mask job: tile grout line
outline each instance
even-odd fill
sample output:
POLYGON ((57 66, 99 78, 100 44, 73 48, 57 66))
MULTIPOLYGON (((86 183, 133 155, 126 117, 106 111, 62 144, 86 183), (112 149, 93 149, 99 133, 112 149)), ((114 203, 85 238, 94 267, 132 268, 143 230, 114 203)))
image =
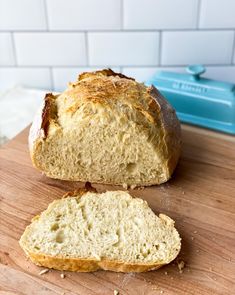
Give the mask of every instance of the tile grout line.
POLYGON ((50 85, 51 83, 51 87, 52 89, 50 90, 55 91, 54 78, 53 72, 53 68, 51 65, 49 68, 49 72, 51 81, 50 85))
MULTIPOLYGON (((48 67, 52 67, 50 68, 55 69, 61 68, 62 69, 84 68, 88 67, 92 68, 95 67, 99 68, 104 67, 110 67, 129 68, 159 68, 157 67, 166 68, 184 68, 188 65, 186 64, 179 64, 175 65, 170 64, 164 65, 163 64, 159 65, 129 65, 109 65, 111 64, 103 65, 92 65, 55 65, 51 66, 45 65, 24 65, 16 66, 19 68, 24 69, 33 69, 31 68, 40 69, 48 69, 48 67)), ((213 68, 214 67, 235 67, 235 64, 228 63, 226 64, 208 64, 204 63, 205 66, 213 68)), ((0 66, 0 69, 5 69, 10 69, 16 67, 15 65, 3 65, 5 66, 0 66)))
POLYGON ((123 1, 125 0, 120 0, 120 31, 124 31, 124 3, 123 1))
POLYGON ((196 30, 200 30, 199 25, 200 25, 201 13, 201 3, 202 5, 201 0, 198 0, 197 11, 196 27, 196 30))
POLYGON ((122 33, 133 33, 131 32, 144 33, 153 32, 153 33, 157 31, 170 32, 174 33, 175 32, 198 32, 196 31, 203 32, 215 32, 213 31, 219 32, 223 32, 234 31, 234 27, 231 27, 227 28, 201 28, 197 29, 193 28, 183 28, 173 29, 175 28, 167 29, 162 28, 148 29, 122 29, 124 30, 116 29, 112 29, 108 30, 108 29, 86 30, 48 30, 46 31, 41 29, 39 30, 0 30, 0 34, 3 33, 16 33, 14 34, 21 33, 25 33, 25 34, 29 33, 29 34, 33 33, 37 34, 38 33, 49 33, 47 34, 59 33, 63 34, 70 33, 75 33, 73 34, 79 33, 83 33, 87 32, 92 33, 122 33))
POLYGON ((90 56, 89 47, 88 32, 85 32, 85 38, 84 36, 85 40, 85 44, 86 56, 86 65, 89 66, 90 66, 90 56))
POLYGON ((11 39, 13 51, 14 65, 16 67, 18 67, 17 57, 16 50, 15 41, 14 37, 14 33, 12 31, 11 35, 11 39))
POLYGON ((159 46, 158 61, 158 66, 161 66, 162 52, 162 31, 159 31, 159 46))
POLYGON ((234 31, 234 35, 232 49, 231 66, 232 65, 234 65, 235 63, 235 29, 234 31))
POLYGON ((46 32, 49 32, 49 25, 48 12, 46 0, 43 1, 44 5, 45 18, 46 26, 46 32))

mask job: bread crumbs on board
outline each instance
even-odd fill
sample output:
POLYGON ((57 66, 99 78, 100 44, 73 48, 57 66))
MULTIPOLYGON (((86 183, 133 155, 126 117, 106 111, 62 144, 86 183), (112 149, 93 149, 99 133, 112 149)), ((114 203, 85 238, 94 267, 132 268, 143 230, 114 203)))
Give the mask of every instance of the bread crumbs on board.
POLYGON ((141 186, 136 188, 138 189, 136 190, 142 190, 146 188, 141 186))
POLYGON ((123 183, 122 186, 126 191, 128 189, 128 185, 125 183, 123 183))
POLYGON ((49 272, 49 269, 44 269, 40 271, 39 274, 39 275, 43 275, 49 272))
POLYGON ((178 262, 177 261, 178 268, 180 273, 182 273, 185 266, 185 262, 182 260, 178 262))
POLYGON ((60 274, 60 276, 63 280, 65 278, 65 274, 61 273, 63 274, 60 274))
POLYGON ((119 291, 118 290, 114 290, 114 295, 119 295, 119 291))
POLYGON ((135 185, 131 185, 130 188, 132 190, 133 190, 138 186, 135 185))
POLYGON ((153 290, 157 290, 159 288, 157 286, 153 286, 152 289, 153 290))

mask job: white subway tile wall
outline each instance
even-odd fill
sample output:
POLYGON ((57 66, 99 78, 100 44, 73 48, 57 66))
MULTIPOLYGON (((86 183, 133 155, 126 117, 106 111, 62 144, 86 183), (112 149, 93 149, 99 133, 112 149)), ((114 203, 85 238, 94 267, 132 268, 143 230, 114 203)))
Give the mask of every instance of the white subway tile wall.
POLYGON ((52 87, 51 79, 50 74, 50 70, 47 68, 34 68, 12 67, 7 68, 3 67, 0 67, 0 91, 3 91, 7 89, 7 88, 11 88, 17 86, 22 86, 32 88, 47 89, 51 89, 52 87))
POLYGON ((30 87, 44 88, 61 91, 65 88, 68 81, 74 81, 80 72, 107 67, 111 67, 115 70, 135 77, 140 81, 145 81, 158 70, 178 71, 183 72, 187 64, 200 63, 207 67, 206 77, 228 81, 235 83, 235 0, 98 0, 0 0, 0 91, 19 84, 30 87))
POLYGON ((192 63, 215 64, 229 64, 231 61, 234 39, 234 31, 186 31, 182 32, 162 32, 162 50, 161 61, 162 65, 186 65, 192 63))
POLYGON ((123 72, 124 75, 135 77, 136 80, 140 82, 145 81, 152 77, 157 71, 162 71, 160 70, 183 73, 185 70, 185 68, 183 67, 143 67, 139 68, 135 67, 124 67, 122 72, 123 72))
POLYGON ((0 0, 0 30, 4 30, 19 31, 24 30, 28 31, 41 30, 46 30, 46 16, 45 9, 44 0, 18 0, 20 1, 14 0, 0 0))
MULTIPOLYGON (((88 71, 94 71, 102 69, 103 68, 95 67, 78 67, 68 68, 62 67, 64 68, 59 67, 57 68, 53 68, 53 82, 54 88, 58 91, 62 91, 66 88, 68 83, 71 82, 73 82, 77 80, 79 73, 85 72, 88 71)), ((120 68, 116 67, 112 67, 112 71, 113 70, 117 72, 120 72, 120 68)))
POLYGON ((207 67, 207 70, 204 76, 208 78, 216 79, 217 80, 221 80, 233 83, 235 83, 235 66, 225 66, 227 67, 221 66, 220 67, 214 66, 210 66, 212 67, 207 67))
POLYGON ((97 30, 101 29, 110 30, 117 30, 121 28, 121 0, 54 0, 48 0, 47 2, 48 22, 50 30, 62 30, 60 31, 69 30, 97 30))
POLYGON ((16 52, 16 59, 19 65, 26 66, 69 66, 86 65, 86 56, 85 41, 85 37, 84 33, 55 33, 48 32, 44 33, 14 33, 15 46, 16 52))
POLYGON ((9 66, 14 65, 15 61, 14 54, 12 38, 11 34, 7 33, 0 33, 0 66, 9 66))
POLYGON ((124 3, 124 29, 137 29, 141 30, 146 29, 189 29, 196 28, 197 22, 197 18, 198 0, 133 0, 125 0, 124 3))
POLYGON ((234 28, 235 26, 235 1, 233 0, 202 0, 201 4, 200 23, 200 28, 234 28))
POLYGON ((138 66, 145 65, 157 65, 159 62, 159 33, 155 32, 118 32, 106 33, 92 33, 88 34, 88 39, 89 49, 88 53, 89 57, 89 61, 91 65, 113 65, 111 66, 134 65, 138 66))

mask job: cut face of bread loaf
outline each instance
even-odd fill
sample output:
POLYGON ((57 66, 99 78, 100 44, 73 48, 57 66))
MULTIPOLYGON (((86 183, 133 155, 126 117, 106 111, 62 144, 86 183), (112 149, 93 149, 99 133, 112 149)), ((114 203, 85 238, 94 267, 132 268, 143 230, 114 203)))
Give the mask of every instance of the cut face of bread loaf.
POLYGON ((47 209, 41 215, 34 218, 32 222, 26 229, 20 240, 20 245, 33 262, 44 267, 65 270, 86 272, 100 269, 124 272, 139 272, 157 269, 163 265, 171 262, 178 255, 181 245, 179 234, 174 227, 174 220, 160 213, 159 217, 155 215, 146 202, 138 198, 132 198, 127 192, 119 191, 109 191, 109 192, 98 194, 94 192, 87 192, 82 195, 76 192, 71 196, 52 202, 47 209))
POLYGON ((29 142, 31 156, 34 166, 50 177, 65 180, 86 181, 99 183, 140 186, 158 184, 165 182, 170 178, 179 159, 181 142, 180 137, 180 124, 173 109, 154 87, 148 87, 122 75, 109 70, 95 72, 81 74, 77 82, 70 84, 68 89, 60 95, 47 95, 42 109, 35 119, 30 131, 29 142))

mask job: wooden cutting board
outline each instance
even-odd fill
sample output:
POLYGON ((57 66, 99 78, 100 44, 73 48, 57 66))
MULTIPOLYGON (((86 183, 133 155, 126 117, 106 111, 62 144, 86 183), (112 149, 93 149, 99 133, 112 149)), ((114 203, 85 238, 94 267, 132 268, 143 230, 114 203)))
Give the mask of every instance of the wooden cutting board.
MULTIPOLYGON (((151 207, 156 213, 163 212, 176 220, 176 226, 182 236, 182 249, 178 258, 175 262, 156 271, 138 274, 128 274, 100 271, 92 273, 73 273, 65 272, 65 278, 61 278, 61 272, 53 270, 43 275, 38 275, 42 268, 35 266, 27 259, 19 246, 18 241, 21 235, 33 216, 44 210, 53 199, 59 197, 65 192, 84 185, 80 183, 74 183, 49 179, 41 174, 32 167, 27 148, 27 137, 28 129, 24 131, 0 150, 0 256, 1 260, 0 269, 0 294, 103 294, 114 294, 114 290, 118 290, 120 295, 125 294, 162 294, 166 295, 181 294, 224 294, 235 294, 235 138, 184 126, 183 131, 183 148, 182 157, 173 177, 168 183, 158 186, 149 187, 143 190, 130 190, 131 194, 146 199, 151 207), (181 261, 185 261, 185 267, 180 273, 178 265, 181 261)), ((114 186, 94 185, 99 190, 114 189, 114 186)))

